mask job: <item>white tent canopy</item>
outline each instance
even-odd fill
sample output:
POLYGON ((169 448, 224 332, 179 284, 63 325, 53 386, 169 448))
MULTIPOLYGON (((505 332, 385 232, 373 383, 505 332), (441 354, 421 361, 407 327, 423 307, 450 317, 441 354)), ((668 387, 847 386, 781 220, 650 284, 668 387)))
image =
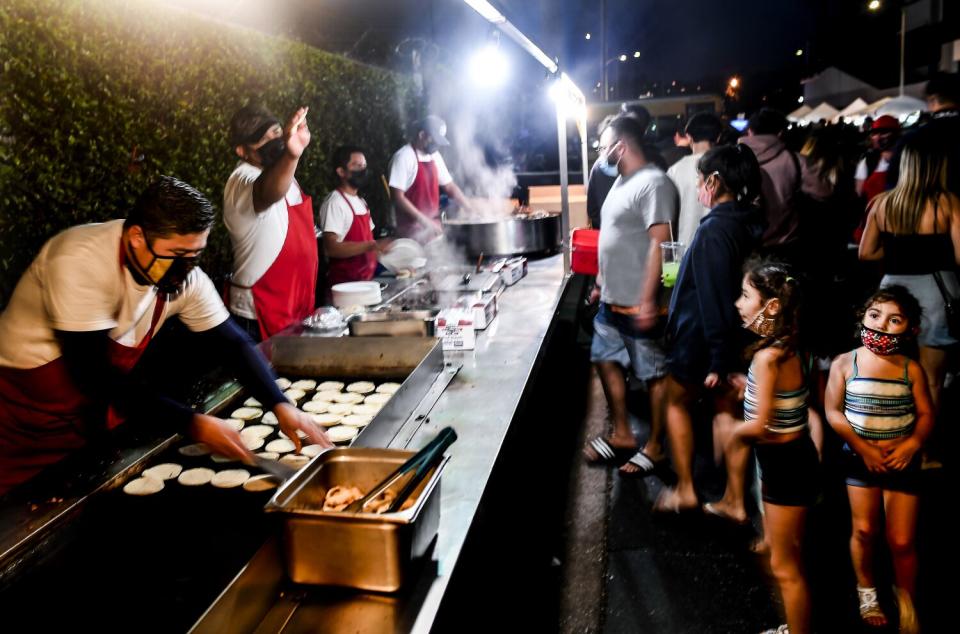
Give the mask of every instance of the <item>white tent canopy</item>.
POLYGON ((849 118, 864 114, 863 111, 869 106, 863 99, 858 97, 841 111, 839 113, 834 120, 835 124, 839 119, 840 117, 849 118))
POLYGON ((802 121, 806 123, 816 123, 822 120, 832 121, 839 113, 839 111, 828 103, 824 102, 817 106, 803 117, 802 121))
POLYGON ((806 105, 803 105, 794 111, 787 115, 787 119, 792 122, 798 122, 802 120, 806 115, 812 111, 812 108, 806 105))
POLYGON ((903 95, 891 98, 877 108, 876 113, 879 115, 890 115, 900 118, 923 111, 927 109, 926 103, 922 100, 908 96, 903 95))

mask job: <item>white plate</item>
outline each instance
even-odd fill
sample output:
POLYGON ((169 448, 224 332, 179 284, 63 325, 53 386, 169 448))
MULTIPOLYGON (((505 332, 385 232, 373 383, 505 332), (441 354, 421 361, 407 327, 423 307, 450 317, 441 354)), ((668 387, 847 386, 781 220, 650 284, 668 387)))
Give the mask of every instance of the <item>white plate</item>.
POLYGON ((401 238, 393 241, 383 254, 379 255, 379 260, 390 272, 395 273, 405 270, 414 270, 423 267, 426 263, 426 255, 424 249, 419 243, 411 239, 401 238))

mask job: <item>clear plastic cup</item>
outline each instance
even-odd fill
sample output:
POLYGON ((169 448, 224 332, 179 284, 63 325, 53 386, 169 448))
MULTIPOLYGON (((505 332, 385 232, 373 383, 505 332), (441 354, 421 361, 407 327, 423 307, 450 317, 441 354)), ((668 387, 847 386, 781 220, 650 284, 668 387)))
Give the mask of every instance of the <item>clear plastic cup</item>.
POLYGON ((680 242, 663 242, 660 244, 661 252, 662 276, 663 287, 672 288, 676 283, 681 261, 685 251, 685 245, 680 242))

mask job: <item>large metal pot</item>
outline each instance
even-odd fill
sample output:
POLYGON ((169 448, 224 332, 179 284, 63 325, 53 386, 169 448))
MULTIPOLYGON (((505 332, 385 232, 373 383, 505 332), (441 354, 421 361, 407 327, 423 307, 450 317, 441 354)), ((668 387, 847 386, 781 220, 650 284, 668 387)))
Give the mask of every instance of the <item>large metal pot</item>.
POLYGON ((449 220, 443 223, 444 233, 448 241, 452 242, 466 249, 468 255, 503 256, 533 254, 554 252, 560 247, 562 238, 560 213, 548 213, 528 216, 515 216, 504 220, 474 221, 449 220))

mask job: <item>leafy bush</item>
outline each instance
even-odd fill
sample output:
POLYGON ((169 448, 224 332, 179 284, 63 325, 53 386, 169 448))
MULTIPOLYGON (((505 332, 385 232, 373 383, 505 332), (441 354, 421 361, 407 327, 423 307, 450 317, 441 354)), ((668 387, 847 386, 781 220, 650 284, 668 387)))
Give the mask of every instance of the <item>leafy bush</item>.
MULTIPOLYGON (((237 160, 226 139, 230 115, 250 99, 264 103, 284 120, 300 104, 309 106, 312 141, 298 169, 298 181, 314 199, 315 210, 334 183, 328 161, 334 146, 353 142, 365 147, 372 173, 383 173, 391 155, 403 142, 403 126, 412 96, 407 80, 385 70, 365 66, 300 43, 205 19, 191 13, 140 0, 5 0, 0 5, 0 225, 0 306, 4 306, 17 280, 44 241, 57 232, 74 224, 123 217, 141 189, 158 174, 169 174, 191 183, 220 207, 224 185, 237 160)), ((203 266, 216 280, 230 270, 229 239, 221 222, 211 235, 203 266)), ((377 219, 388 209, 388 198, 378 178, 365 193, 377 219)))

